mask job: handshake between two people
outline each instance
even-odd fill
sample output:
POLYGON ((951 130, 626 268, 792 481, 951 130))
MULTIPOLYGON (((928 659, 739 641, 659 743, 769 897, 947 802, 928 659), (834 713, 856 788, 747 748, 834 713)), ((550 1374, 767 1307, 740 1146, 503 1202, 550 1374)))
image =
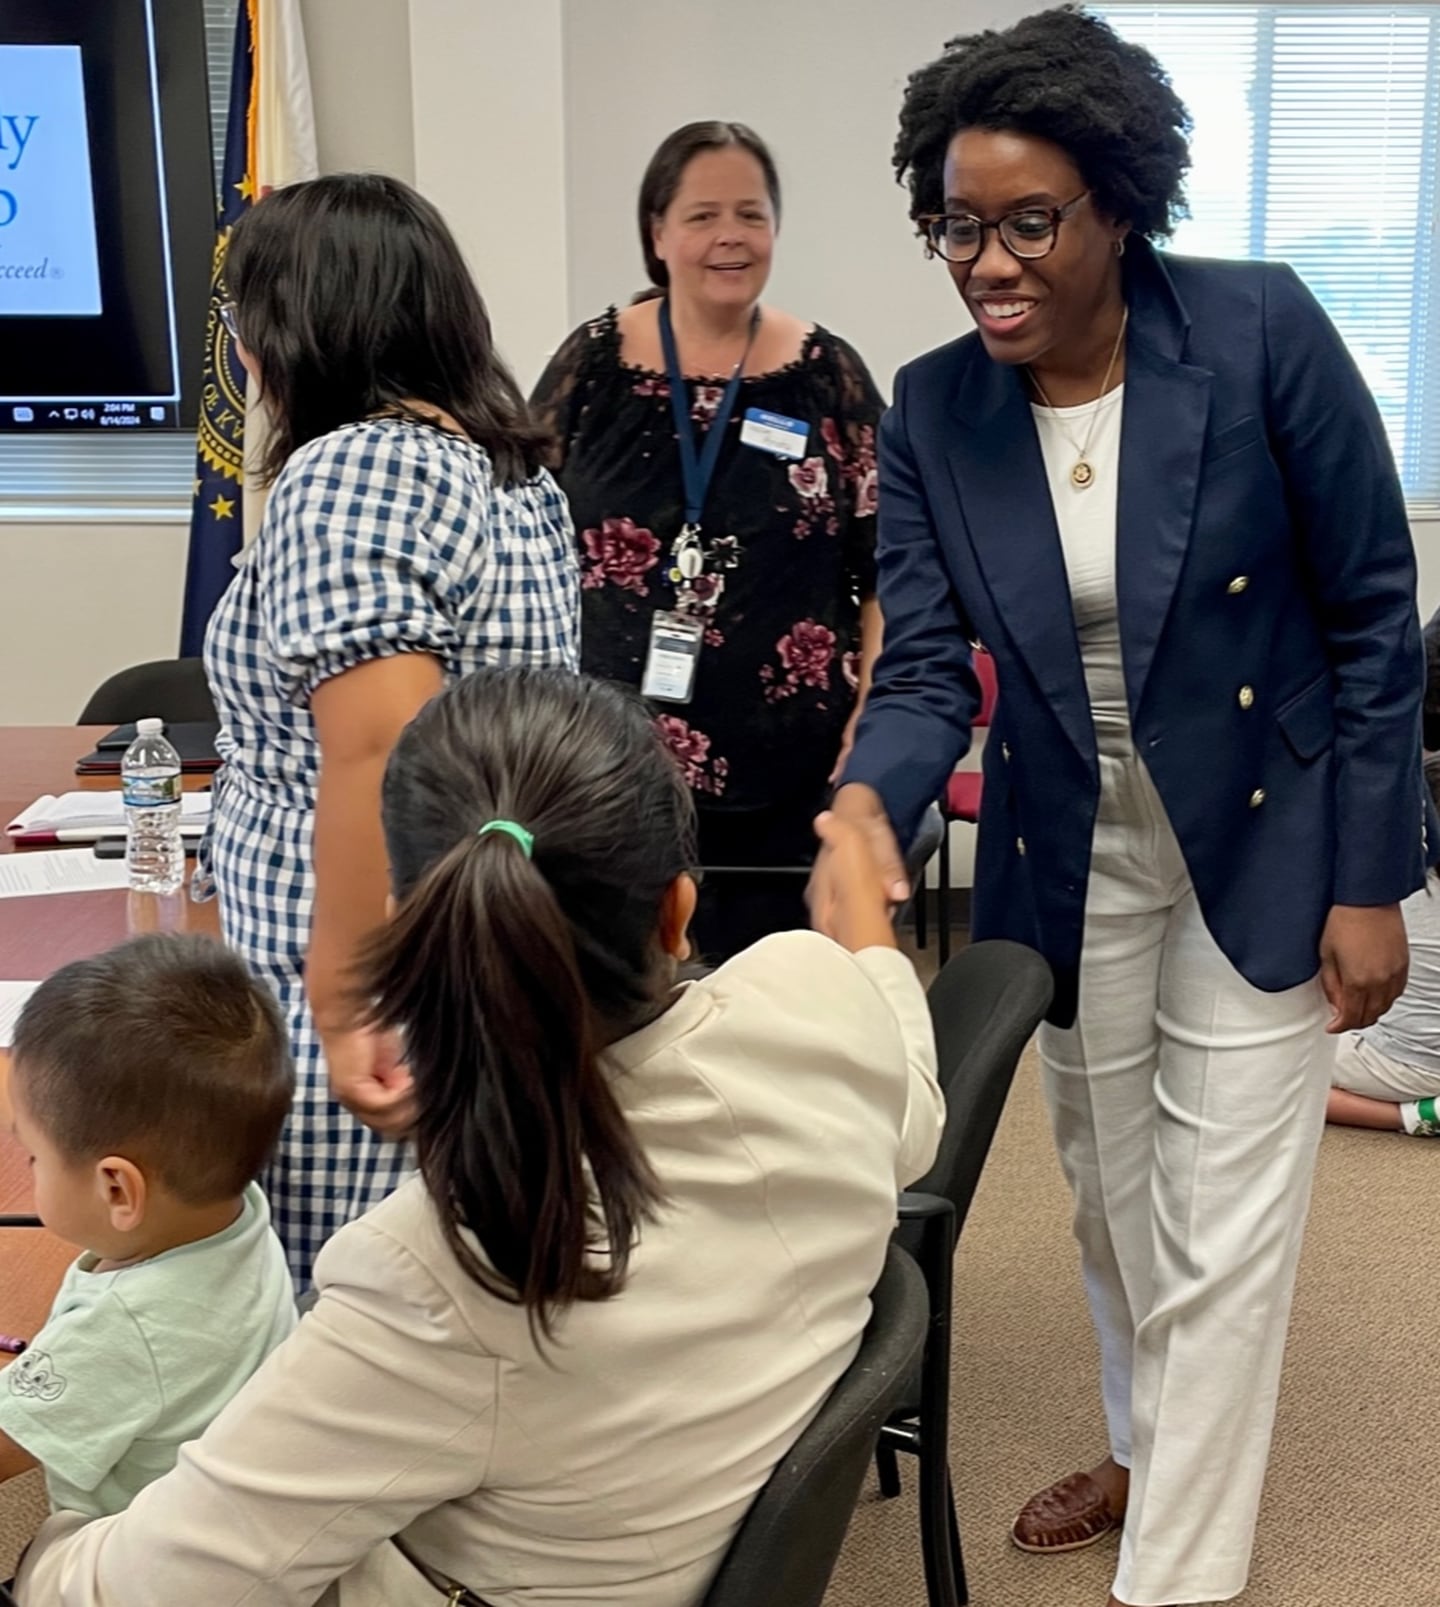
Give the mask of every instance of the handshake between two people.
MULTIPOLYGON (((813 927, 853 953, 871 947, 897 947, 892 912, 910 896, 908 882, 898 844, 878 795, 870 787, 853 784, 840 788, 830 809, 818 817, 814 825, 820 846, 806 895, 813 927)), ((370 1028, 322 1033, 330 1087, 334 1098, 360 1121, 383 1136, 399 1140, 408 1136, 415 1123, 415 1089, 397 1033, 370 1028)))

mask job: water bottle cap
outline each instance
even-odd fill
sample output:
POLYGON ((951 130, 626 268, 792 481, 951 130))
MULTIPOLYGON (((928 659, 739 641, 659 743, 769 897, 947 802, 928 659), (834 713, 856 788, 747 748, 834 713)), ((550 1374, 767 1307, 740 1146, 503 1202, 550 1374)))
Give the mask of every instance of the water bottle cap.
POLYGON ((159 718, 151 717, 141 719, 136 722, 137 733, 143 735, 152 735, 162 733, 164 729, 164 721, 159 718))

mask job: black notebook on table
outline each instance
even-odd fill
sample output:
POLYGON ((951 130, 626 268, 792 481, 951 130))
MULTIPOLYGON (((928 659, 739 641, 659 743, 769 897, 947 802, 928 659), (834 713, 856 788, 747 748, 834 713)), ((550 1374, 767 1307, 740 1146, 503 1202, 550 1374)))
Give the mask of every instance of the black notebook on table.
MULTIPOLYGON (((221 761, 216 751, 219 723, 213 722, 167 723, 164 734, 180 754, 182 773, 212 773, 220 767, 221 761)), ((98 742, 94 751, 76 761, 76 775, 118 775, 123 755, 137 735, 134 723, 118 726, 98 742)))

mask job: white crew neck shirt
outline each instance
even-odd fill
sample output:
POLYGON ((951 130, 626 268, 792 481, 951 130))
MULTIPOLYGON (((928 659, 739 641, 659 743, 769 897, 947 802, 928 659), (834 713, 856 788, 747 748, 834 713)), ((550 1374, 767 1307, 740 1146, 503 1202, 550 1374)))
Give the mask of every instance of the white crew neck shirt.
POLYGON ((1032 405, 1067 570, 1081 654, 1100 752, 1122 756, 1130 752, 1130 721, 1124 681, 1116 583, 1118 485, 1124 389, 1123 383, 1095 402, 1062 408, 1032 405), (1070 476, 1085 443, 1085 458, 1094 471, 1094 480, 1084 488, 1075 487, 1070 476))

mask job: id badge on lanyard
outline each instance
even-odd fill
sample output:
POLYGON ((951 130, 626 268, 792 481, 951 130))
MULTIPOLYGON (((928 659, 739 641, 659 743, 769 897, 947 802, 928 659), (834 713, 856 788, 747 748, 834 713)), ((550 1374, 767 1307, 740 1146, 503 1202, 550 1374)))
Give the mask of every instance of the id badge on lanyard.
POLYGON ((654 701, 676 704, 688 703, 693 695, 705 628, 704 622, 696 616, 676 611, 662 611, 653 616, 646 662, 641 690, 643 696, 654 701))

